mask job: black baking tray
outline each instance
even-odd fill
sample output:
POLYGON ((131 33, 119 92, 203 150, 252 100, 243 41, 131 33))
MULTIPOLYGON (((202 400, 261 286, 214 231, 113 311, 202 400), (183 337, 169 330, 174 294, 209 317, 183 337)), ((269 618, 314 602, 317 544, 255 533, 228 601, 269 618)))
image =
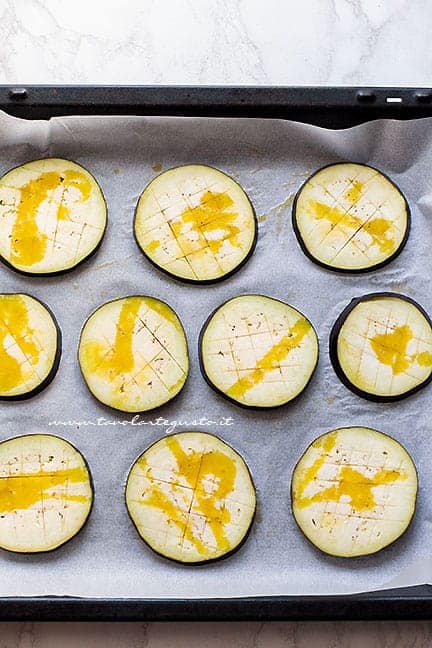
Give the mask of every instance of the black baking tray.
POLYGON ((0 108, 12 115, 28 119, 48 119, 53 116, 78 114, 85 115, 93 114, 195 116, 281 118, 304 122, 332 128, 344 128, 374 119, 385 118, 406 119, 432 116, 432 88, 373 87, 369 88, 343 87, 205 86, 198 87, 182 86, 12 86, 0 85, 0 108))
MULTIPOLYGON (((53 116, 74 115, 153 115, 177 116, 269 118, 288 119, 335 129, 345 128, 376 119, 412 119, 432 116, 432 88, 359 87, 185 86, 66 86, 0 85, 0 109, 13 116, 28 119, 48 119, 53 116)), ((432 584, 412 587, 341 596, 289 596, 195 599, 129 599, 60 597, 56 596, 0 598, 0 621, 44 621, 48 620, 117 621, 272 620, 432 619, 432 584)))

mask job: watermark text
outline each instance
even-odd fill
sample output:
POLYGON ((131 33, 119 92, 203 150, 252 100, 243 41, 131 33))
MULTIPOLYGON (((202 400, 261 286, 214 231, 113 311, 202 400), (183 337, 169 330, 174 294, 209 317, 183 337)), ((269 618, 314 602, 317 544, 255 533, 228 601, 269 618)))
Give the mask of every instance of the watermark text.
POLYGON ((84 419, 52 420, 48 422, 48 426, 61 427, 72 427, 76 428, 87 427, 134 427, 138 426, 149 427, 164 427, 166 433, 171 433, 180 428, 223 426, 230 426, 234 424, 234 418, 224 416, 218 419, 211 419, 205 416, 192 419, 168 419, 161 416, 151 420, 142 419, 138 413, 129 419, 111 419, 101 416, 94 419, 84 419))

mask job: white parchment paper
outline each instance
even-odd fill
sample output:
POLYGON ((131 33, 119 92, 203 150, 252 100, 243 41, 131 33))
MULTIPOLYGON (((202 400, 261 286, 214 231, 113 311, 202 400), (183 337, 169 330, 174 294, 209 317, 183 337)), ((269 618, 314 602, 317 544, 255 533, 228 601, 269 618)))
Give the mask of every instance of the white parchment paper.
POLYGON ((0 403, 0 439, 28 432, 51 432, 67 438, 81 450, 90 464, 96 491, 95 506, 87 526, 73 541, 51 554, 29 556, 0 552, 0 595, 63 595, 115 597, 196 597, 349 593, 399 585, 432 583, 432 386, 397 404, 374 404, 358 398, 341 385, 328 362, 328 333, 335 318, 352 297, 379 290, 397 291, 413 297, 432 314, 432 119, 408 122, 378 121, 339 132, 284 121, 119 117, 60 117, 47 122, 27 122, 1 114, 0 119, 0 173, 37 157, 56 156, 70 158, 90 169, 100 183, 108 202, 109 224, 103 245, 93 258, 68 275, 51 278, 26 278, 0 266, 0 290, 29 292, 52 307, 63 332, 63 355, 56 379, 41 395, 21 403, 0 403), (200 567, 176 565, 153 554, 141 541, 128 518, 124 504, 124 483, 131 464, 149 444, 173 429, 204 429, 221 436, 244 456, 254 476, 258 493, 258 513, 252 533, 243 548, 227 560, 200 567), (400 541, 375 556, 358 559, 338 559, 325 556, 308 543, 294 523, 290 510, 289 489, 292 469, 309 442, 325 431, 345 425, 373 426, 403 442, 418 467, 420 482, 417 513, 410 528, 400 541), (195 161, 213 165, 232 175, 247 190, 259 218, 259 239, 255 253, 245 267, 228 280, 213 286, 187 286, 164 275, 147 262, 133 241, 132 217, 139 194, 159 169, 195 161), (286 301, 304 312, 318 330, 321 352, 318 369, 306 393, 293 404, 274 411, 249 412, 221 399, 206 385, 198 370, 197 335, 208 313, 229 297, 256 291, 286 301), (131 417, 110 411, 92 399, 81 378, 76 357, 79 334, 83 322, 96 307, 110 299, 136 293, 155 295, 172 305, 184 323, 189 342, 191 362, 190 377, 180 397, 157 412, 139 418, 145 425, 130 425, 131 417), (387 173, 406 194, 412 213, 412 229, 405 251, 387 267, 369 274, 346 276, 319 268, 301 253, 291 227, 291 202, 298 187, 320 166, 342 160, 370 163, 387 173), (211 424, 192 425, 201 416, 211 420, 211 424), (217 424, 229 416, 229 426, 217 424))

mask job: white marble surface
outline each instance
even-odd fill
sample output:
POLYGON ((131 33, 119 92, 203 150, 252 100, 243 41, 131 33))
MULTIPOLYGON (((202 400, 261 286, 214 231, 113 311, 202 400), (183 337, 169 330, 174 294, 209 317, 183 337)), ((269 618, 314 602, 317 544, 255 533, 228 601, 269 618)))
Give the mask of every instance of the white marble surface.
MULTIPOLYGON (((190 0, 0 0, 0 83, 21 84, 41 83, 172 84, 318 84, 427 86, 431 84, 432 50, 430 43, 432 16, 430 0, 190 0)), ((432 623, 391 622, 373 623, 344 623, 150 624, 0 624, 0 648, 51 648, 74 646, 114 648, 127 647, 171 648, 264 647, 346 648, 425 647, 432 645, 432 623)))
POLYGON ((432 51, 430 44, 432 13, 428 0, 124 0, 0 0, 0 83, 115 83, 206 84, 212 83, 307 84, 428 85, 432 66, 432 51))

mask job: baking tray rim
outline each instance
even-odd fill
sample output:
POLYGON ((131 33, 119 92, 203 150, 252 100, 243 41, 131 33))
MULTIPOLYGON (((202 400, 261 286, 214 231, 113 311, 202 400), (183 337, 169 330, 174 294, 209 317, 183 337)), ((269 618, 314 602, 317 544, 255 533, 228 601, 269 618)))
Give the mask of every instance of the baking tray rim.
MULTIPOLYGON (((28 119, 48 119, 52 116, 91 114, 123 115, 282 118, 333 128, 344 128, 380 118, 407 119, 432 117, 432 89, 424 87, 286 86, 172 86, 42 85, 0 84, 0 109, 12 116, 28 119)), ((260 596, 254 597, 185 599, 95 598, 64 596, 0 597, 0 621, 195 621, 349 620, 432 619, 432 585, 424 585, 367 592, 349 595, 287 596, 260 596)))
POLYGON ((0 597, 0 621, 274 621, 287 620, 294 621, 365 620, 410 620, 430 619, 432 615, 432 585, 421 585, 412 587, 377 591, 352 595, 296 596, 283 596, 228 598, 185 599, 89 598, 52 596, 30 597, 0 597))

